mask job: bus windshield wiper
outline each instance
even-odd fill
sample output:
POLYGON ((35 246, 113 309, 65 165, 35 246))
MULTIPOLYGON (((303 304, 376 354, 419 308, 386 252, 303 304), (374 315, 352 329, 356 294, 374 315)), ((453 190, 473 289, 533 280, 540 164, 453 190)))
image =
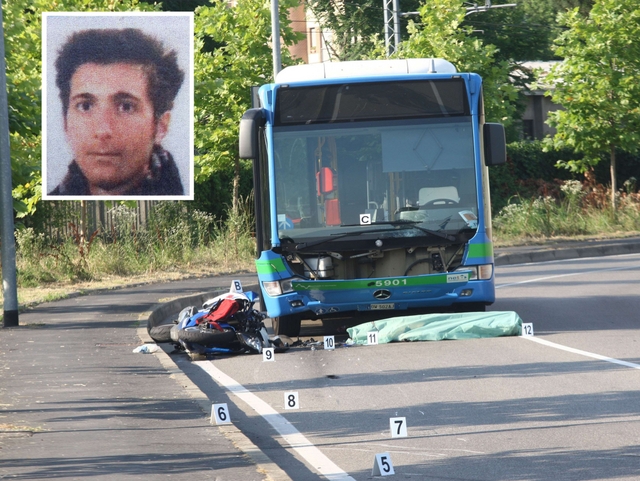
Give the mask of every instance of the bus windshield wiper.
POLYGON ((381 225, 404 226, 411 227, 419 230, 427 234, 442 238, 452 242, 456 241, 456 237, 452 235, 447 234, 443 232, 436 231, 419 226, 420 221, 414 221, 406 219, 399 219, 401 220, 387 221, 382 221, 374 222, 368 225, 381 225))

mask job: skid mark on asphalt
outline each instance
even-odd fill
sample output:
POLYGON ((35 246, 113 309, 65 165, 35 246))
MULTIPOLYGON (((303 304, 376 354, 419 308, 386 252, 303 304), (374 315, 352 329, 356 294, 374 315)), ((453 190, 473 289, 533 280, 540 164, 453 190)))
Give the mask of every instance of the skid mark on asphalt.
POLYGON ((246 403, 267 421, 298 454, 311 466, 315 467, 317 471, 330 480, 343 481, 356 481, 334 463, 316 447, 287 420, 268 404, 208 361, 197 361, 193 363, 210 375, 212 379, 246 403))

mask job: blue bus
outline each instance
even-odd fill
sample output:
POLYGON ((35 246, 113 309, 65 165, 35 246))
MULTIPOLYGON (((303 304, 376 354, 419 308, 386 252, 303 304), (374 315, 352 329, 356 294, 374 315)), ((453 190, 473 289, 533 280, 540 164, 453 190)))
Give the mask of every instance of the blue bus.
POLYGON ((485 123, 481 77, 473 73, 458 73, 452 64, 442 59, 409 59, 401 60, 371 60, 294 66, 283 69, 272 83, 258 89, 259 107, 248 110, 240 120, 239 157, 253 160, 257 252, 256 267, 262 294, 262 301, 277 334, 299 336, 301 320, 320 320, 332 318, 371 319, 434 312, 482 311, 495 300, 494 263, 491 230, 488 167, 506 162, 505 130, 501 124, 485 123))

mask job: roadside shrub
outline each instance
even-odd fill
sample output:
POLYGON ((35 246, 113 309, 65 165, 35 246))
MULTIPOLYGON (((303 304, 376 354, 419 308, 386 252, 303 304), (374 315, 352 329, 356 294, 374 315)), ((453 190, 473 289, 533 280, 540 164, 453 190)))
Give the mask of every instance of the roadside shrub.
POLYGON ((556 167, 557 161, 575 158, 574 154, 569 149, 544 152, 540 141, 521 141, 507 144, 507 161, 504 165, 489 168, 489 172, 492 209, 494 214, 500 211, 513 197, 534 198, 553 194, 544 191, 560 184, 566 180, 577 179, 581 176, 572 173, 567 170, 556 167))
POLYGON ((32 228, 23 228, 16 232, 17 250, 18 284, 22 287, 33 287, 55 282, 72 282, 102 279, 106 277, 124 277, 157 272, 178 271, 188 268, 196 271, 200 265, 203 271, 209 273, 216 271, 230 272, 254 269, 255 242, 252 236, 253 222, 250 198, 246 197, 241 204, 240 212, 236 215, 229 215, 224 222, 218 221, 210 214, 192 208, 182 202, 163 202, 158 205, 144 228, 136 228, 136 210, 125 205, 116 205, 107 212, 114 220, 113 227, 106 231, 102 225, 86 239, 81 236, 75 224, 69 223, 71 235, 59 242, 48 239, 44 233, 38 233, 32 228))
POLYGON ((16 248, 16 263, 18 284, 24 287, 35 287, 41 284, 55 281, 56 277, 54 273, 55 269, 52 265, 53 258, 48 255, 48 247, 43 233, 36 233, 32 227, 15 230, 16 248))
MULTIPOLYGON (((528 198, 550 195, 556 197, 552 191, 556 189, 566 181, 570 180, 585 181, 592 192, 591 198, 595 202, 599 194, 594 189, 606 192, 606 186, 610 185, 609 158, 605 156, 591 171, 584 175, 573 173, 566 169, 556 166, 557 162, 580 158, 570 149, 554 150, 547 152, 542 151, 542 141, 521 141, 508 144, 506 165, 490 167, 489 172, 492 209, 494 216, 515 197, 528 198)), ((640 171, 640 155, 634 155, 624 152, 617 152, 617 184, 622 185, 629 179, 635 179, 640 171)), ((635 192, 637 187, 634 180, 625 189, 635 192)), ((602 206, 598 200, 594 205, 602 206)))
POLYGON ((254 221, 252 206, 253 201, 251 195, 240 199, 238 213, 234 215, 231 209, 228 219, 220 225, 215 239, 212 248, 216 258, 220 260, 224 269, 228 270, 253 268, 256 247, 253 235, 254 221))
MULTIPOLYGON (((558 189, 548 189, 553 195, 539 196, 535 198, 512 197, 509 203, 503 207, 493 219, 494 234, 496 241, 505 243, 516 242, 521 243, 555 237, 595 236, 603 234, 634 232, 640 231, 640 194, 633 192, 620 192, 617 198, 617 209, 612 209, 610 203, 610 195, 602 185, 594 182, 591 177, 587 176, 588 180, 581 182, 574 180, 557 183, 558 189)), ((627 186, 631 189, 632 179, 627 186)))

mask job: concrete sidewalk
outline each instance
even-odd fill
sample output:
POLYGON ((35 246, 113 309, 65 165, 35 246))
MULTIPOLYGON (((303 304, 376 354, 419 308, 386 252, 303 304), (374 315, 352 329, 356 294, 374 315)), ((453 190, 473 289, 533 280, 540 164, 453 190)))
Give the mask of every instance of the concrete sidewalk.
MULTIPOLYGON (((177 282, 111 291, 44 304, 20 316, 21 327, 0 329, 0 479, 81 479, 89 477, 96 480, 157 479, 188 480, 268 480, 257 464, 240 450, 220 428, 209 422, 211 403, 220 401, 202 399, 201 392, 192 393, 188 384, 170 365, 159 362, 167 354, 151 355, 131 352, 142 343, 139 334, 146 335, 146 321, 152 308, 175 297, 229 286, 231 277, 177 282)), ((233 276, 247 283, 255 282, 253 276, 233 276)))
MULTIPOLYGON (((0 329, 0 479, 52 479, 67 480, 89 478, 97 480, 158 479, 186 480, 201 479, 226 481, 285 480, 287 476, 233 427, 210 425, 210 410, 212 402, 227 402, 226 394, 221 388, 215 399, 208 399, 181 371, 164 351, 153 355, 132 353, 133 349, 147 341, 146 325, 152 311, 161 305, 173 309, 177 302, 171 300, 217 289, 228 289, 232 279, 241 279, 246 286, 256 281, 255 274, 192 280, 114 290, 43 304, 20 315, 20 327, 0 329)), ((496 249, 496 265, 640 252, 640 238, 496 249)))

